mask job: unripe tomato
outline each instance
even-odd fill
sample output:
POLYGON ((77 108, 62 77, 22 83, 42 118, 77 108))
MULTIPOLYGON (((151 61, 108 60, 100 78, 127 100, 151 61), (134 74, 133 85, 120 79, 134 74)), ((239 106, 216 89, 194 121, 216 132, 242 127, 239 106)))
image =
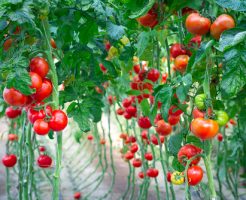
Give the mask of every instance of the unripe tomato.
POLYGON ((205 35, 210 30, 211 22, 209 19, 204 17, 200 16, 200 14, 196 13, 191 13, 187 18, 185 24, 186 27, 189 32, 196 35, 205 35))
POLYGON ((18 135, 14 134, 8 134, 8 140, 11 141, 18 141, 18 135))
POLYGON ((153 82, 159 81, 158 80, 160 76, 160 72, 156 69, 153 68, 149 70, 147 74, 147 79, 151 80, 153 82))
POLYGON ((68 118, 66 114, 61 110, 55 110, 53 111, 52 112, 52 116, 49 122, 49 127, 54 131, 61 131, 66 128, 66 127, 68 123, 68 118))
POLYGON ((42 78, 43 78, 48 74, 49 70, 49 66, 47 62, 44 58, 38 57, 36 57, 31 60, 29 66, 30 64, 30 68, 31 72, 35 72, 36 73, 42 78))
POLYGON ((52 89, 52 84, 50 80, 45 78, 46 79, 43 79, 42 85, 40 89, 36 91, 36 93, 32 95, 33 99, 39 102, 40 102, 47 98, 51 95, 52 91, 53 87, 52 89))
POLYGON ((126 154, 124 156, 124 157, 126 160, 130 160, 134 158, 134 154, 130 151, 126 152, 126 154))
POLYGON ((167 172, 167 175, 166 176, 167 182, 171 182, 171 177, 172 173, 171 172, 167 172))
POLYGON ((131 105, 132 101, 130 100, 132 99, 126 98, 124 100, 123 98, 122 104, 124 108, 126 108, 131 105))
POLYGON ((132 165, 136 168, 138 168, 142 166, 142 162, 141 159, 136 158, 134 159, 133 160, 132 165))
POLYGON ((123 108, 118 108, 116 112, 118 115, 123 115, 125 111, 124 110, 123 108))
POLYGON ((12 154, 8 154, 10 155, 6 155, 2 158, 2 162, 4 166, 9 168, 10 167, 16 166, 15 165, 17 161, 17 159, 16 155, 12 154))
POLYGON ((7 103, 12 106, 24 106, 27 102, 27 96, 26 96, 17 90, 13 88, 6 88, 5 86, 3 93, 3 97, 6 103, 7 103))
POLYGON ((81 193, 79 192, 75 192, 74 194, 74 198, 75 200, 79 200, 81 197, 81 193))
MULTIPOLYGON (((160 145, 159 144, 157 136, 153 135, 151 135, 151 142, 156 145, 160 145)), ((163 143, 165 139, 165 137, 161 135, 159 137, 161 143, 163 143)))
POLYGON ((90 142, 91 141, 94 139, 93 135, 89 134, 88 136, 87 134, 87 138, 90 142))
POLYGON ((144 173, 143 172, 139 172, 138 175, 139 178, 142 179, 144 178, 144 173))
POLYGON ((8 51, 8 49, 12 46, 13 40, 12 38, 9 38, 4 42, 3 47, 4 51, 8 51))
POLYGON ((182 172, 174 171, 171 175, 171 180, 172 184, 176 185, 180 185, 184 183, 184 176, 182 172))
POLYGON ((221 126, 222 126, 226 125, 229 120, 229 117, 226 112, 225 112, 221 110, 219 111, 215 111, 216 118, 216 122, 221 126))
MULTIPOLYGON (((180 149, 178 153, 178 159, 181 164, 185 166, 188 160, 193 157, 202 152, 202 149, 199 148, 191 144, 187 144, 180 148, 180 149)), ((192 165, 197 165, 199 162, 200 161, 200 157, 198 157, 192 161, 191 164, 192 165)))
POLYGON ((151 178, 156 178, 157 177, 159 173, 158 169, 153 168, 149 168, 148 170, 147 168, 146 175, 151 178))
POLYGON ((132 153, 136 153, 138 150, 139 149, 137 144, 133 143, 135 144, 132 144, 131 148, 130 146, 130 150, 132 153))
POLYGON ((187 173, 188 181, 189 185, 194 186, 200 183, 203 177, 203 171, 201 167, 199 166, 192 166, 188 168, 187 173))
POLYGON ((147 152, 147 153, 144 154, 144 158, 149 161, 153 160, 153 156, 152 153, 147 152))
POLYGON ((204 110, 205 109, 205 105, 206 95, 204 94, 200 94, 196 96, 195 99, 195 106, 200 110, 204 110))
POLYGON ((156 125, 157 125, 156 130, 157 133, 161 135, 165 136, 169 135, 172 131, 172 128, 170 124, 165 122, 164 120, 159 120, 156 125))
POLYGON ((174 44, 173 44, 170 49, 170 53, 173 58, 175 58, 181 55, 186 55, 187 53, 187 52, 184 46, 178 43, 174 44))
POLYGON ((31 84, 30 88, 36 89, 36 91, 40 89, 41 89, 42 85, 42 79, 37 73, 33 72, 29 72, 29 73, 31 80, 31 84))
POLYGON ((218 40, 223 32, 226 30, 230 29, 235 27, 235 22, 233 18, 229 15, 225 14, 223 14, 216 18, 216 19, 212 24, 210 28, 210 33, 214 38, 218 40))
POLYGON ((179 55, 179 56, 175 58, 174 65, 175 63, 175 69, 180 72, 182 73, 185 72, 189 59, 189 56, 187 55, 179 55))
POLYGON ((170 114, 168 115, 179 116, 184 112, 182 110, 178 109, 178 107, 174 105, 173 104, 170 108, 168 113, 170 114))
POLYGON ((42 119, 37 119, 34 123, 33 128, 35 133, 39 135, 45 135, 49 133, 50 129, 49 124, 45 121, 42 119))
POLYGON ((5 114, 8 118, 13 119, 21 115, 22 111, 22 109, 17 109, 19 108, 15 109, 14 108, 10 106, 11 107, 6 108, 5 113, 5 114))
POLYGON ((219 130, 219 126, 217 122, 213 120, 209 119, 197 118, 191 122, 191 131, 194 135, 203 140, 211 139, 217 134, 219 130))
POLYGON ((217 138, 219 142, 223 141, 223 135, 220 133, 218 133, 217 136, 217 138))
POLYGON ((180 116, 178 116, 170 115, 168 118, 168 123, 173 126, 177 124, 180 120, 180 116))
POLYGON ((149 118, 147 117, 142 116, 142 118, 141 116, 138 120, 138 123, 139 127, 145 129, 149 129, 152 125, 149 118))
POLYGON ((201 111, 197 108, 194 108, 192 114, 194 119, 197 118, 204 118, 205 114, 205 113, 201 111))
POLYGON ((52 163, 52 158, 50 156, 46 155, 40 155, 38 158, 37 163, 39 167, 43 168, 47 168, 51 167, 52 163))

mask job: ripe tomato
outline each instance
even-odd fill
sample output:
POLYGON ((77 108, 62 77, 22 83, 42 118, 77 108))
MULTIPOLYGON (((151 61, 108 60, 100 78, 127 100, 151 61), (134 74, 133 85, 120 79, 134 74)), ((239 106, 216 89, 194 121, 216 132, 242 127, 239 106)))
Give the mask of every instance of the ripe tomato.
POLYGON ((145 77, 146 79, 147 73, 148 73, 146 69, 141 69, 138 74, 138 77, 140 81, 144 81, 145 77))
POLYGON ((107 72, 107 68, 101 63, 100 62, 99 66, 102 72, 105 73, 107 72))
POLYGON ((97 93, 102 94, 103 92, 101 88, 97 86, 95 86, 95 89, 97 93))
POLYGON ((30 68, 31 72, 35 72, 36 73, 42 78, 44 78, 47 74, 49 71, 49 66, 47 62, 44 58, 38 57, 36 57, 31 60, 29 66, 30 64, 30 68))
POLYGON ((81 193, 79 192, 75 192, 74 195, 74 199, 77 200, 81 198, 81 193))
POLYGON ((27 113, 27 116, 31 124, 32 122, 32 124, 38 119, 43 119, 45 118, 45 114, 44 110, 38 110, 40 111, 35 110, 32 108, 30 108, 27 113))
POLYGON ((218 133, 217 136, 217 138, 219 142, 223 141, 223 135, 220 133, 218 133))
POLYGON ((148 131, 146 130, 142 130, 141 135, 142 139, 144 140, 148 140, 148 131))
POLYGON ((162 76, 161 84, 162 82, 162 84, 166 83, 166 82, 168 75, 167 73, 163 73, 162 76))
POLYGON ((94 139, 93 135, 89 134, 88 136, 87 134, 87 138, 90 142, 91 141, 94 139))
POLYGON ((158 169, 153 168, 149 168, 148 170, 147 168, 146 175, 151 178, 156 178, 157 177, 159 173, 158 169))
POLYGON ((134 116, 136 114, 137 110, 135 106, 129 106, 124 110, 132 116, 134 116))
POLYGON ((52 48, 56 49, 57 47, 55 42, 53 38, 50 39, 50 44, 52 48))
POLYGON ((157 7, 155 4, 148 12, 148 13, 143 16, 142 16, 138 18, 137 19, 138 22, 143 26, 153 28, 158 24, 158 20, 157 7))
POLYGON ((132 118, 133 116, 127 112, 124 112, 124 118, 128 120, 132 118))
POLYGON ((127 135, 126 133, 121 133, 119 137, 124 140, 126 140, 128 136, 127 135))
POLYGON ((215 111, 216 118, 216 122, 221 126, 222 126, 226 125, 229 120, 229 117, 226 112, 225 112, 221 110, 219 111, 215 111))
POLYGON ((137 64, 133 66, 133 69, 136 74, 138 74, 140 71, 140 64, 137 64))
POLYGON ((138 123, 139 127, 145 129, 149 129, 152 125, 149 118, 147 117, 142 116, 142 118, 141 116, 138 120, 138 123))
POLYGON ((133 160, 132 165, 136 168, 138 168, 142 166, 142 162, 141 159, 136 158, 134 159, 133 160))
POLYGON ((151 80, 153 82, 159 81, 158 80, 160 76, 160 72, 156 69, 153 68, 149 70, 147 74, 147 79, 151 80))
POLYGON ((217 122, 213 120, 209 119, 197 118, 191 122, 191 131, 194 135, 203 140, 211 139, 217 134, 219 130, 219 126, 217 122))
POLYGON ((132 102, 130 98, 126 98, 124 99, 123 99, 122 103, 123 107, 127 108, 127 107, 131 105, 132 102))
POLYGON ((189 185, 194 186, 200 183, 203 177, 203 171, 201 167, 199 166, 192 166, 188 168, 187 173, 188 181, 189 185))
POLYGON ((5 101, 5 102, 12 106, 24 106, 27 102, 27 96, 26 96, 17 90, 13 88, 8 89, 8 88, 5 87, 3 93, 3 97, 5 101))
POLYGON ((124 156, 124 157, 126 160, 130 160, 134 158, 134 154, 130 151, 127 151, 124 156))
POLYGON ((194 108, 192 114, 194 119, 197 118, 204 118, 205 114, 205 113, 201 111, 197 108, 194 108))
POLYGON ((2 162, 5 167, 11 167, 15 166, 16 162, 17 162, 17 158, 16 155, 12 154, 8 154, 10 155, 6 155, 2 158, 2 162))
POLYGON ((187 52, 183 45, 179 44, 180 43, 176 43, 172 45, 170 49, 170 53, 173 58, 175 58, 181 55, 186 55, 187 53, 187 52))
POLYGON ((106 41, 105 43, 105 47, 106 51, 109 51, 111 47, 111 45, 109 41, 106 41))
MULTIPOLYGON (((202 151, 203 150, 191 144, 187 144, 180 148, 180 149, 178 153, 178 159, 181 164, 185 166, 188 160, 194 156, 201 153, 202 151)), ((191 164, 191 165, 195 165, 199 163, 200 159, 200 157, 198 157, 192 161, 191 164)))
POLYGON ((8 51, 8 49, 12 46, 13 40, 12 38, 9 38, 4 42, 3 47, 4 51, 8 51))
POLYGON ((100 144, 103 145, 107 144, 106 143, 106 140, 103 138, 100 139, 100 144))
POLYGON ((108 102, 111 106, 113 103, 113 99, 112 95, 109 95, 107 99, 108 99, 108 102))
POLYGON ((118 115, 123 115, 125 111, 124 110, 123 108, 118 108, 116 112, 118 115))
POLYGON ((145 153, 144 158, 149 161, 153 160, 153 156, 152 153, 147 153, 149 152, 145 153))
POLYGON ((32 95, 33 99, 39 102, 40 102, 47 98, 51 95, 52 91, 52 84, 50 80, 45 78, 44 80, 43 78, 43 82, 41 88, 39 90, 38 89, 36 93, 32 95))
POLYGON ((236 121, 233 119, 231 119, 229 120, 230 124, 235 125, 233 126, 237 125, 236 121))
POLYGON ((42 86, 42 79, 37 73, 33 72, 29 72, 29 73, 31 80, 31 84, 30 88, 36 89, 36 91, 40 89, 42 86))
POLYGON ((37 119, 34 123, 33 128, 35 133, 39 135, 45 135, 49 133, 50 129, 49 124, 45 121, 42 119, 37 119))
POLYGON ((206 95, 204 94, 200 94, 196 96, 195 99, 195 106, 200 110, 204 110, 205 109, 205 105, 206 95))
POLYGON ((6 108, 5 113, 5 114, 8 118, 13 119, 21 115, 22 111, 22 109, 17 109, 19 108, 15 109, 14 108, 10 106, 11 107, 6 108))
POLYGON ((129 136, 128 138, 131 143, 135 143, 136 141, 136 137, 132 136, 129 136))
POLYGON ((49 127, 54 131, 61 131, 66 127, 68 123, 68 119, 66 114, 61 110, 56 110, 52 111, 52 116, 49 122, 49 127))
POLYGON ((41 152, 45 152, 46 150, 47 149, 43 146, 39 146, 39 151, 41 152))
POLYGON ((182 73, 185 72, 189 59, 189 56, 187 55, 178 55, 180 56, 176 57, 174 61, 175 67, 176 70, 182 73))
POLYGON ((178 109, 178 107, 174 105, 172 105, 169 110, 169 115, 178 116, 179 116, 184 112, 182 110, 178 109))
POLYGON ((164 120, 159 120, 156 125, 157 125, 156 130, 157 133, 161 135, 165 136, 169 135, 172 131, 172 128, 170 124, 165 122, 164 120))
POLYGON ((176 185, 180 185, 184 183, 184 176, 182 172, 174 171, 171 175, 171 180, 172 184, 176 185))
POLYGON ((171 182, 171 177, 172 173, 171 172, 167 172, 167 175, 166 176, 167 182, 171 182))
POLYGON ((211 21, 207 18, 200 16, 200 14, 196 13, 191 13, 187 18, 185 24, 186 27, 189 32, 196 35, 205 35, 209 30, 211 25, 211 21))
POLYGON ((143 172, 139 172, 138 175, 139 178, 142 179, 143 179, 145 175, 144 174, 143 172))
POLYGON ((202 37, 203 36, 198 35, 194 37, 189 41, 188 46, 190 48, 199 48, 201 43, 202 37))
POLYGON ((130 147, 130 151, 133 153, 136 153, 138 150, 139 149, 137 144, 135 143, 131 145, 133 146, 130 147))
POLYGON ((52 158, 50 156, 46 155, 40 155, 38 158, 37 163, 39 167, 43 168, 47 168, 51 167, 52 163, 52 158))
POLYGON ((168 118, 168 123, 173 126, 177 124, 180 120, 180 116, 170 115, 168 118))
POLYGON ((18 135, 14 134, 8 134, 8 140, 11 141, 18 141, 18 135))
MULTIPOLYGON (((153 135, 151 135, 151 142, 156 145, 160 145, 159 144, 157 136, 153 135)), ((160 134, 159 138, 161 143, 163 143, 165 139, 163 135, 162 137, 160 134)))
POLYGON ((223 32, 226 30, 230 29, 235 27, 235 22, 233 18, 229 15, 225 14, 223 14, 216 18, 216 19, 212 24, 210 28, 210 33, 214 38, 218 40, 223 32))

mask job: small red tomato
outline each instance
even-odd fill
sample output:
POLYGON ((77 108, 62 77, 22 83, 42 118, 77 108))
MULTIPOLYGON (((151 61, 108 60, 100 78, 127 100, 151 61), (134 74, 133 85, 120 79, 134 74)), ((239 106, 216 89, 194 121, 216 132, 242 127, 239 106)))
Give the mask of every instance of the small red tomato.
POLYGON ((135 106, 129 106, 124 110, 132 116, 134 116, 136 114, 137 110, 135 106))
POLYGON ((128 136, 127 135, 126 133, 121 133, 119 137, 124 140, 126 140, 128 136))
POLYGON ((168 75, 167 73, 163 73, 162 76, 161 84, 162 82, 163 84, 166 83, 168 75))
POLYGON ((199 166, 195 166, 197 165, 193 166, 192 166, 188 168, 187 173, 188 181, 189 185, 194 186, 200 183, 203 177, 203 171, 201 167, 199 166))
POLYGON ((39 151, 41 152, 45 152, 46 150, 47 149, 43 146, 39 146, 39 151))
POLYGON ((102 72, 105 73, 107 72, 107 70, 105 66, 101 63, 100 62, 99 66, 102 72))
POLYGON ((136 141, 136 137, 132 136, 130 136, 128 137, 130 142, 133 143, 137 142, 136 141))
POLYGON ((144 116, 140 117, 138 120, 138 123, 139 127, 145 129, 149 129, 152 125, 148 117, 142 117, 144 116))
POLYGON ((106 143, 106 140, 103 138, 100 139, 100 144, 103 145, 107 144, 106 143))
POLYGON ((230 124, 235 125, 233 126, 237 125, 236 121, 233 119, 231 119, 229 120, 230 124))
POLYGON ((53 111, 52 112, 52 116, 49 122, 49 127, 54 131, 61 131, 66 128, 66 127, 68 123, 68 118, 66 114, 61 110, 55 110, 53 111))
POLYGON ((137 64, 133 66, 133 69, 136 74, 138 74, 140 71, 140 64, 137 64))
POLYGON ((173 44, 170 49, 170 53, 173 58, 175 58, 179 56, 180 55, 186 55, 187 53, 187 52, 184 46, 178 43, 174 44, 173 44))
POLYGON ((149 161, 153 160, 153 156, 152 153, 147 152, 146 154, 145 152, 144 158, 149 161))
POLYGON ((18 139, 18 135, 14 134, 8 134, 8 140, 11 141, 17 141, 18 139))
POLYGON ((55 42, 53 38, 50 39, 50 44, 52 48, 56 49, 57 47, 55 42))
POLYGON ((153 28, 158 24, 158 19, 157 6, 156 6, 157 4, 153 6, 148 12, 148 13, 138 18, 137 19, 138 22, 143 26, 153 28))
POLYGON ((182 114, 184 112, 182 110, 178 109, 178 107, 174 105, 172 105, 169 110, 169 115, 178 116, 182 114))
POLYGON ((44 58, 38 57, 33 58, 30 62, 30 71, 33 72, 37 73, 41 78, 43 78, 48 74, 49 70, 49 66, 47 62, 44 58))
POLYGON ((91 141, 94 139, 93 135, 89 134, 88 136, 87 134, 87 138, 90 142, 91 141))
POLYGON ((159 172, 157 169, 153 168, 149 168, 146 172, 147 176, 151 178, 154 178, 158 176, 159 172))
POLYGON ((217 138, 219 142, 223 141, 223 135, 220 133, 218 133, 217 138))
POLYGON ((156 125, 157 126, 156 128, 156 132, 161 135, 165 136, 169 135, 172 131, 172 126, 168 123, 167 123, 163 120, 159 120, 156 125))
POLYGON ((29 72, 30 77, 31 79, 31 83, 30 88, 35 89, 36 89, 36 91, 40 89, 41 89, 42 85, 42 79, 37 73, 33 72, 29 72))
POLYGON ((103 92, 101 88, 97 86, 95 86, 95 89, 98 94, 102 94, 103 92))
POLYGON ((124 118, 128 120, 132 118, 132 115, 127 112, 124 112, 124 118))
POLYGON ((116 111, 117 114, 119 115, 123 115, 125 111, 123 108, 118 108, 116 111))
MULTIPOLYGON (((153 135, 151 135, 151 142, 156 145, 160 145, 159 144, 157 136, 153 135)), ((164 136, 159 136, 160 142, 163 143, 165 139, 164 136)))
POLYGON ((52 158, 50 156, 46 155, 40 155, 38 158, 37 163, 39 167, 43 168, 47 168, 51 167, 52 163, 52 158))
POLYGON ((131 105, 132 102, 130 98, 125 98, 124 100, 123 98, 122 104, 124 108, 126 108, 131 105))
POLYGON ((130 151, 127 151, 124 156, 124 157, 126 160, 130 160, 134 158, 134 154, 130 151))
POLYGON ((138 77, 140 81, 142 81, 146 78, 147 74, 148 73, 146 69, 141 69, 138 74, 138 77))
POLYGON ((191 48, 199 48, 201 43, 202 37, 203 36, 197 35, 191 39, 188 44, 188 47, 191 48))
POLYGON ((147 79, 152 81, 153 82, 159 81, 158 80, 160 76, 160 72, 156 69, 152 68, 154 69, 150 69, 147 74, 147 79))
POLYGON ((141 159, 135 158, 134 160, 133 158, 132 165, 136 168, 138 168, 142 166, 142 162, 141 159))
POLYGON ((81 197, 81 193, 79 192, 75 192, 74 194, 74 198, 75 200, 79 200, 81 197))
POLYGON ((145 175, 144 174, 143 172, 139 172, 138 175, 139 178, 142 179, 143 179, 145 175))
POLYGON ((107 99, 108 99, 108 102, 111 106, 113 103, 113 99, 112 95, 109 95, 107 99))
POLYGON ((19 108, 15 109, 12 107, 8 107, 7 109, 6 107, 5 114, 8 118, 13 119, 21 115, 22 111, 22 109, 17 109, 19 108))
POLYGON ((178 116, 170 115, 168 118, 168 123, 173 126, 177 124, 180 120, 180 116, 178 116))
POLYGON ((131 145, 133 146, 130 147, 130 151, 133 153, 136 153, 138 150, 139 149, 137 144, 135 143, 131 145))
POLYGON ((35 110, 32 108, 30 108, 27 113, 27 116, 31 124, 32 122, 32 124, 38 119, 43 119, 45 118, 45 114, 44 110, 38 110, 40 111, 35 110))
POLYGON ((146 130, 142 130, 141 135, 142 139, 144 140, 148 140, 148 131, 146 130))
POLYGON ((39 102, 40 102, 47 98, 51 95, 53 88, 52 89, 52 84, 50 80, 45 78, 46 79, 43 79, 42 85, 40 89, 36 91, 36 93, 32 95, 33 99, 39 102))
MULTIPOLYGON (((180 148, 180 149, 178 153, 178 159, 181 164, 185 166, 187 162, 187 160, 188 160, 196 155, 201 153, 202 151, 201 149, 191 144, 187 144, 180 148)), ((199 163, 200 159, 200 157, 198 157, 192 161, 191 164, 191 165, 195 165, 199 163)))
POLYGON ((167 172, 166 178, 168 182, 171 182, 171 177, 172 173, 171 172, 167 172))
POLYGON ((45 135, 49 133, 50 129, 49 124, 45 121, 42 119, 37 119, 34 123, 33 128, 35 133, 39 135, 45 135))
POLYGON ((4 88, 3 95, 3 97, 6 103, 12 106, 24 106, 27 102, 27 96, 26 96, 17 90, 13 88, 4 88))
POLYGON ((178 55, 180 56, 176 57, 174 62, 175 68, 176 70, 182 73, 185 72, 187 65, 188 65, 189 57, 188 55, 178 55))
POLYGON ((10 155, 6 155, 2 158, 2 162, 5 167, 11 167, 15 166, 16 162, 17 162, 17 158, 16 155, 12 154, 8 154, 10 155))
POLYGON ((194 108, 192 114, 194 119, 199 118, 204 118, 205 114, 205 113, 201 111, 197 108, 194 108))

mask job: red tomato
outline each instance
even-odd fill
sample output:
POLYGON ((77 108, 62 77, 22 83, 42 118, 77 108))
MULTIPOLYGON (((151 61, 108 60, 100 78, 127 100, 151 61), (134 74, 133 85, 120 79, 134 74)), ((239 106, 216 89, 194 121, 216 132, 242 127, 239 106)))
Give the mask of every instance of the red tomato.
POLYGON ((134 154, 130 151, 126 152, 126 154, 124 156, 124 157, 126 160, 130 160, 134 158, 134 154))
POLYGON ((153 28, 158 24, 158 19, 157 8, 155 4, 148 12, 148 13, 143 16, 142 16, 138 18, 137 19, 138 22, 143 26, 153 28))
POLYGON ((44 110, 38 110, 40 111, 35 110, 32 108, 31 107, 28 111, 27 116, 31 124, 32 122, 32 124, 38 119, 43 119, 45 118, 45 114, 44 110))
POLYGON ((140 71, 140 64, 137 64, 133 66, 133 69, 136 74, 138 74, 140 71))
POLYGON ((106 41, 105 46, 106 51, 110 51, 109 50, 111 46, 110 42, 108 41, 106 41))
POLYGON ((81 198, 81 193, 79 192, 75 192, 74 195, 74 199, 77 200, 81 198))
POLYGON ((177 57, 176 57, 174 62, 175 66, 175 69, 180 72, 182 73, 185 72, 187 65, 188 65, 189 57, 188 55, 181 55, 177 57))
POLYGON ((33 58, 30 62, 30 68, 31 72, 35 72, 36 73, 42 78, 43 78, 48 74, 49 70, 49 66, 47 62, 44 58, 38 57, 33 58))
POLYGON ((132 102, 130 98, 126 98, 124 99, 123 99, 122 103, 123 107, 127 108, 127 107, 131 105, 132 102))
POLYGON ((147 176, 151 178, 154 178, 158 176, 159 172, 157 169, 153 168, 149 168, 146 172, 147 176))
POLYGON ((130 146, 130 150, 132 153, 136 153, 138 150, 139 149, 137 144, 133 143, 135 144, 132 144, 131 148, 130 146))
POLYGON ((168 123, 173 126, 177 124, 180 120, 180 116, 170 115, 168 118, 168 123))
POLYGON ((12 107, 8 107, 7 109, 6 107, 5 114, 8 118, 13 119, 21 115, 22 111, 22 109, 17 109, 19 108, 15 109, 12 107))
POLYGON ((196 35, 205 35, 209 30, 211 25, 211 21, 207 18, 200 16, 200 14, 196 13, 191 13, 187 18, 185 24, 186 27, 189 32, 196 35))
POLYGON ((95 89, 97 93, 102 94, 104 92, 101 90, 102 89, 97 86, 95 86, 95 89))
POLYGON ((216 19, 212 24, 210 28, 210 33, 214 38, 218 40, 220 37, 220 36, 224 31, 235 27, 235 22, 233 18, 229 15, 225 14, 223 14, 216 18, 216 19))
POLYGON ((124 110, 123 108, 118 108, 116 112, 118 115, 123 115, 125 111, 124 110))
POLYGON ((142 162, 141 159, 136 158, 134 159, 133 160, 132 165, 136 168, 138 168, 142 166, 142 162))
POLYGON ((194 119, 197 118, 204 118, 205 114, 205 113, 201 111, 197 108, 194 108, 192 114, 194 119))
POLYGON ((163 73, 162 76, 161 84, 162 82, 163 84, 166 83, 168 75, 167 73, 163 73))
POLYGON ((101 63, 100 62, 99 66, 102 72, 105 73, 107 72, 107 68, 101 63))
POLYGON ((49 133, 50 129, 49 124, 45 121, 42 119, 37 119, 34 123, 33 128, 35 133, 39 135, 45 135, 49 133))
POLYGON ((138 123, 139 127, 145 129, 149 129, 152 125, 149 118, 147 117, 142 116, 142 118, 141 116, 138 120, 138 123))
POLYGON ((213 120, 209 119, 197 118, 191 122, 191 131, 194 135, 203 140, 211 139, 217 134, 219 130, 219 126, 217 122, 213 120))
POLYGON ((156 69, 153 68, 149 70, 147 74, 147 79, 151 80, 153 82, 159 81, 158 80, 160 76, 160 72, 156 69))
POLYGON ((88 140, 91 141, 94 139, 93 135, 89 134, 87 137, 88 140))
POLYGON ((136 114, 137 110, 135 106, 129 106, 124 110, 132 116, 134 116, 136 114))
POLYGON ((131 143, 135 143, 136 142, 136 138, 133 136, 129 136, 128 138, 131 143))
POLYGON ((14 134, 8 134, 8 140, 11 141, 18 141, 18 135, 14 134))
MULTIPOLYGON (((187 162, 187 160, 188 160, 194 156, 201 153, 202 151, 201 149, 191 144, 187 144, 180 148, 180 149, 178 153, 178 159, 181 164, 185 166, 187 162)), ((200 159, 200 157, 198 157, 192 161, 191 164, 191 165, 195 165, 199 163, 200 159)))
POLYGON ((4 51, 8 51, 8 49, 12 46, 13 40, 12 38, 9 38, 4 42, 3 47, 4 51))
POLYGON ((169 115, 178 116, 179 116, 184 112, 182 110, 178 109, 178 107, 174 105, 172 105, 169 110, 169 115))
POLYGON ((57 47, 55 42, 53 38, 50 39, 50 44, 52 48, 56 49, 57 47))
POLYGON ((111 106, 113 103, 113 99, 112 95, 109 95, 108 97, 108 101, 111 106))
POLYGON ((126 133, 121 133, 119 137, 124 140, 126 140, 128 136, 127 135, 126 133))
POLYGON ((4 97, 5 102, 12 106, 24 106, 27 102, 27 96, 26 96, 17 90, 13 88, 7 89, 9 88, 4 88, 3 95, 3 99, 4 97))
POLYGON ((5 167, 11 167, 15 166, 15 165, 17 161, 17 157, 13 154, 8 154, 10 155, 6 155, 2 158, 2 162, 5 167))
POLYGON ((29 72, 31 80, 31 84, 30 88, 36 89, 36 91, 40 89, 41 89, 42 85, 42 79, 37 73, 33 72, 29 72))
POLYGON ((144 140, 148 140, 148 131, 146 130, 142 130, 141 135, 142 139, 144 140))
POLYGON ((144 158, 149 161, 153 160, 153 156, 152 153, 147 153, 149 152, 145 153, 144 158))
MULTIPOLYGON (((159 145, 157 136, 153 135, 151 135, 151 142, 156 145, 159 145)), ((163 143, 165 139, 164 136, 159 136, 160 142, 163 143)))
POLYGON ((233 126, 237 125, 236 121, 233 119, 231 119, 229 120, 230 124, 235 125, 233 126))
POLYGON ((220 133, 218 133, 217 138, 219 142, 223 141, 223 135, 220 133))
POLYGON ((167 174, 166 178, 168 182, 171 182, 171 177, 172 173, 171 172, 167 172, 167 174))
POLYGON ((106 140, 103 138, 100 139, 100 144, 105 145, 106 144, 106 140))
POLYGON ((139 178, 143 179, 144 177, 144 173, 143 172, 139 172, 138 174, 139 178))
POLYGON ((56 110, 52 111, 52 116, 49 122, 49 127, 54 131, 61 131, 66 127, 68 123, 68 119, 66 114, 61 110, 56 110))
POLYGON ((45 78, 44 80, 43 78, 43 82, 41 88, 39 90, 38 89, 36 93, 32 95, 33 99, 39 102, 40 102, 47 98, 51 95, 52 91, 52 84, 50 80, 45 78))
POLYGON ((183 45, 179 44, 180 43, 176 43, 172 45, 170 49, 170 53, 173 58, 175 58, 181 55, 186 55, 187 53, 187 52, 183 45))
POLYGON ((39 167, 43 168, 47 168, 51 167, 52 163, 52 158, 50 156, 46 155, 40 155, 38 158, 37 163, 39 167))
POLYGON ((199 48, 201 43, 202 37, 203 36, 198 35, 194 37, 189 41, 188 46, 190 48, 199 48))
POLYGON ((39 146, 39 151, 41 152, 45 152, 46 150, 47 149, 43 146, 39 146))
POLYGON ((194 186, 200 183, 203 177, 203 171, 201 167, 199 166, 192 166, 188 168, 187 173, 188 181, 189 185, 194 186))
POLYGON ((172 131, 172 128, 170 124, 165 122, 164 120, 159 120, 156 125, 157 126, 156 128, 156 132, 161 135, 165 136, 169 135, 172 131))
POLYGON ((124 118, 128 120, 132 118, 133 116, 127 112, 124 113, 124 118))

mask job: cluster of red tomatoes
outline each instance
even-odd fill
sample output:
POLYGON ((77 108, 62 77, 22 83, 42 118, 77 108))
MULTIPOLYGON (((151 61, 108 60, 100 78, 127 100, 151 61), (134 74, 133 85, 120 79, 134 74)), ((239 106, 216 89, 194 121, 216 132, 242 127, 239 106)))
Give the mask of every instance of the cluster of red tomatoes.
MULTIPOLYGON (((50 97, 52 92, 53 88, 51 80, 46 77, 49 71, 49 66, 47 62, 44 58, 40 57, 36 57, 31 60, 29 65, 30 69, 29 76, 30 74, 31 83, 29 87, 35 90, 35 93, 29 96, 24 95, 19 91, 14 88, 5 88, 3 92, 3 97, 6 103, 10 105, 6 110, 6 116, 12 119, 16 118, 22 113, 22 109, 27 112, 27 117, 30 123, 33 124, 33 129, 36 134, 40 135, 44 135, 48 134, 50 130, 57 131, 61 131, 67 126, 68 120, 67 116, 61 109, 53 110, 50 105, 46 105, 43 101, 50 97)), ((43 157, 47 160, 47 155, 40 157, 41 161, 43 157)), ((11 136, 13 140, 18 140, 17 139, 11 136)), ((40 167, 44 166, 41 164, 40 167)), ((42 162, 37 163, 43 163, 42 162)), ((50 165, 45 165, 46 166, 50 165)))

